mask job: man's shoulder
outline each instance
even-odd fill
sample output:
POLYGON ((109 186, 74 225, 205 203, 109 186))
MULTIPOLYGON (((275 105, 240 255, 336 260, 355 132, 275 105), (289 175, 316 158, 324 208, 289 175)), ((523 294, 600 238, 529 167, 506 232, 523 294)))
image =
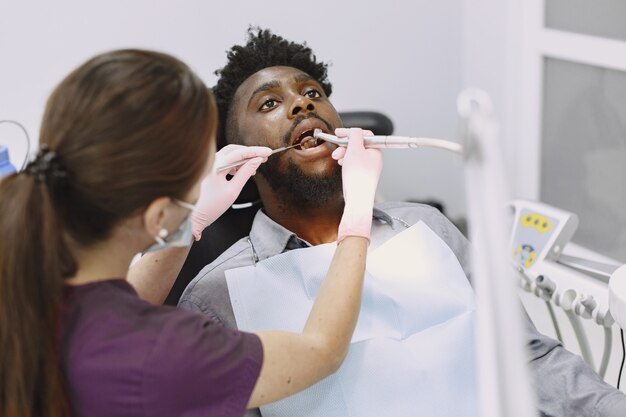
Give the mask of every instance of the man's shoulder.
POLYGON ((179 306, 189 307, 195 310, 198 310, 210 315, 212 307, 223 302, 224 298, 228 299, 228 290, 225 276, 225 272, 230 269, 251 265, 254 263, 253 258, 253 252, 247 237, 245 237, 236 242, 212 262, 204 267, 188 285, 184 291, 179 302, 179 306))

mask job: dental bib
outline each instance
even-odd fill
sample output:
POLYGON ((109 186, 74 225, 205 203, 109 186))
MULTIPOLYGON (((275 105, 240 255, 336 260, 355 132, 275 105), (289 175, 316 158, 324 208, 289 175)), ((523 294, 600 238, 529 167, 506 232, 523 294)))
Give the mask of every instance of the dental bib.
MULTIPOLYGON (((336 417, 427 416, 456 417, 476 415, 474 356, 474 294, 454 253, 430 228, 420 221, 369 252, 364 284, 361 311, 346 359, 338 371, 307 389, 289 398, 261 407, 262 416, 336 417)), ((267 259, 254 265, 225 271, 234 313, 239 329, 250 332, 269 330, 302 331, 320 286, 326 275, 336 247, 335 243, 290 251, 267 259)))

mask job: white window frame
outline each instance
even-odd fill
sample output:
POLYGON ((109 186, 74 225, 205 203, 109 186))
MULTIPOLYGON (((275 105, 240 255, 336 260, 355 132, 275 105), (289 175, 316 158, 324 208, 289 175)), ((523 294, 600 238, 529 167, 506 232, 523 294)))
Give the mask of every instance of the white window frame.
MULTIPOLYGON (((541 168, 541 152, 544 58, 552 58, 626 72, 626 41, 611 39, 553 29, 545 27, 545 4, 547 0, 525 0, 518 3, 516 11, 521 13, 521 54, 519 75, 510 87, 518 112, 511 122, 513 128, 517 129, 513 146, 515 158, 517 159, 516 170, 513 174, 513 195, 534 200, 540 200, 541 168)), ((606 262, 615 261, 578 245, 568 245, 572 254, 606 262)))
POLYGON ((515 124, 519 127, 520 135, 516 145, 517 155, 521 160, 525 175, 516 172, 515 190, 517 194, 536 199, 540 198, 541 158, 541 141, 543 82, 543 67, 545 58, 553 58, 626 72, 626 41, 622 41, 545 28, 545 0, 525 0, 522 5, 522 29, 521 82, 512 88, 521 105, 521 114, 515 124))

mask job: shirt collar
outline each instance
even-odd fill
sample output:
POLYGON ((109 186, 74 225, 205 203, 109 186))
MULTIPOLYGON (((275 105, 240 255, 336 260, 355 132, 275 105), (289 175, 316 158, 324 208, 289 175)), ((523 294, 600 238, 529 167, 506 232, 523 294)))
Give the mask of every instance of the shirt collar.
POLYGON ((267 216, 263 209, 259 209, 255 216, 250 233, 249 237, 254 250, 260 259, 264 259, 274 255, 282 253, 285 249, 290 239, 298 237, 295 234, 273 220, 267 216))
MULTIPOLYGON (((264 259, 281 253, 286 250, 301 247, 311 246, 310 244, 297 236, 297 235, 276 222, 267 216, 268 215, 261 209, 256 213, 250 233, 250 241, 259 259, 264 259)), ((385 223, 393 228, 393 218, 383 210, 373 207, 373 219, 377 221, 385 223)))

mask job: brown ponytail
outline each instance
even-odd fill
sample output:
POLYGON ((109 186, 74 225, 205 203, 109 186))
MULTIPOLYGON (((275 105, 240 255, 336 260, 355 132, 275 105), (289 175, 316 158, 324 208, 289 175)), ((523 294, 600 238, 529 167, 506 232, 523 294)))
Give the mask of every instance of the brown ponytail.
POLYGON ((96 56, 71 73, 55 90, 48 101, 41 128, 40 145, 47 145, 54 154, 57 172, 49 169, 28 169, 0 180, 0 417, 58 417, 71 415, 71 407, 60 362, 59 342, 59 323, 63 292, 63 280, 74 274, 78 266, 72 254, 72 247, 86 247, 107 238, 117 224, 144 208, 159 196, 182 198, 202 174, 214 139, 217 116, 212 96, 198 77, 185 64, 170 56, 150 51, 122 50, 96 56))
POLYGON ((0 416, 67 416, 69 409, 63 382, 58 364, 55 335, 62 288, 62 270, 72 269, 71 258, 49 197, 44 184, 37 184, 31 178, 15 174, 0 182, 0 280, 0 416))

